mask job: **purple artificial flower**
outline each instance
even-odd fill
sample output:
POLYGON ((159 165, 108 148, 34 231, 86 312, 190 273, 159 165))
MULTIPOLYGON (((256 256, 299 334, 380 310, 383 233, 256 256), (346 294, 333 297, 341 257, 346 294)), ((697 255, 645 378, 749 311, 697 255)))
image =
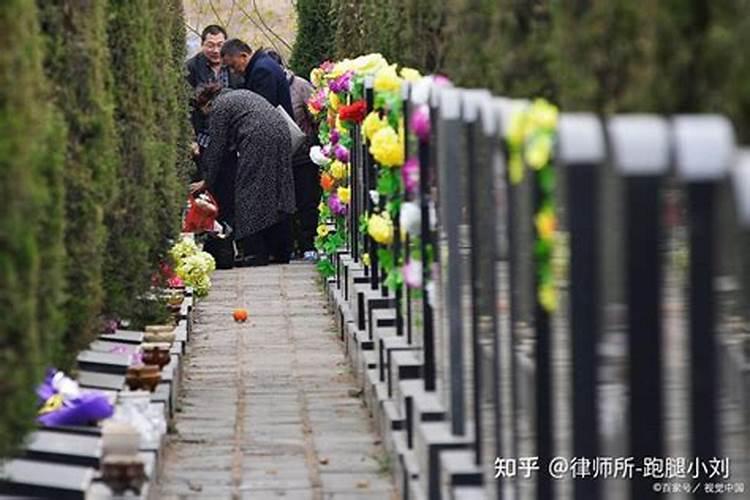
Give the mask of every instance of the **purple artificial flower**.
POLYGON ((402 180, 407 193, 411 195, 415 194, 419 188, 419 165, 416 158, 413 157, 408 159, 402 168, 402 180))
POLYGON ((97 391, 81 395, 81 396, 75 399, 64 401, 63 406, 53 411, 40 415, 36 420, 44 426, 76 426, 87 425, 111 417, 114 412, 114 407, 103 393, 97 391))
POLYGON ((328 205, 332 213, 337 216, 342 216, 346 214, 347 210, 347 206, 343 203, 341 201, 336 193, 334 193, 329 197, 328 201, 328 205))
POLYGON ((336 93, 348 92, 351 90, 353 73, 349 71, 336 78, 330 82, 329 87, 330 91, 336 93))
POLYGON ((334 151, 336 158, 343 163, 348 163, 350 158, 349 150, 341 144, 336 144, 334 151))
POLYGON ((332 148, 330 144, 327 144, 323 146, 321 152, 322 150, 323 155, 329 158, 332 158, 332 148))
POLYGON ((410 120, 410 127, 413 133, 418 137, 421 142, 427 142, 430 136, 431 128, 429 109, 428 105, 421 105, 415 109, 410 120))
POLYGON ((340 138, 340 134, 338 130, 337 129, 333 129, 330 133, 330 140, 331 144, 335 145, 339 143, 340 138))

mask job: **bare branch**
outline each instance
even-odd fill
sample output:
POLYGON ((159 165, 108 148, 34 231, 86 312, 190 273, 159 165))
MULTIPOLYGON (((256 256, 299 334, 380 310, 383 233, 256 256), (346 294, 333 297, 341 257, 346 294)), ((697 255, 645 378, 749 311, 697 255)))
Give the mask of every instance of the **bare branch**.
POLYGON ((202 34, 196 29, 187 22, 185 22, 185 25, 188 30, 193 33, 199 36, 202 34))
POLYGON ((270 43, 276 52, 281 52, 278 47, 274 42, 273 38, 272 38, 267 34, 262 25, 261 25, 240 5, 236 3, 236 0, 233 0, 233 2, 244 16, 259 30, 270 43))
POLYGON ((265 21, 257 5, 257 1, 253 0, 253 7, 255 12, 263 26, 276 38, 290 51, 292 51, 291 45, 279 35, 270 27, 268 25, 265 21))
POLYGON ((208 0, 208 3, 210 8, 217 20, 219 24, 220 25, 226 29, 226 25, 221 18, 212 1, 213 0, 208 0))

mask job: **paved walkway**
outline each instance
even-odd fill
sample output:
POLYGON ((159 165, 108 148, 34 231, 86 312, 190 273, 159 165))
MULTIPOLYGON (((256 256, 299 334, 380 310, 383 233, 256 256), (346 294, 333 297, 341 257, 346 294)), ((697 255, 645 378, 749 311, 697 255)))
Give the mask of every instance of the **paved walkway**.
POLYGON ((396 499, 383 451, 359 397, 324 302, 313 265, 301 264, 286 265, 215 272, 211 294, 199 304, 194 334, 186 366, 181 403, 176 420, 176 433, 170 438, 159 498, 254 499, 280 498, 299 499, 396 499), (235 307, 247 307, 251 318, 244 324, 235 323, 230 315, 235 307))

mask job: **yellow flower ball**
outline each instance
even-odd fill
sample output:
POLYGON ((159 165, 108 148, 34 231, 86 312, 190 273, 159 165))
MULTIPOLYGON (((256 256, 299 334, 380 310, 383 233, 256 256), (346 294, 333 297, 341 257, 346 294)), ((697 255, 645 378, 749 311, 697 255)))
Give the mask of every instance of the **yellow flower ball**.
POLYGON ((388 126, 388 122, 386 117, 381 118, 378 112, 374 111, 374 112, 369 113, 363 122, 362 127, 363 132, 366 138, 371 141, 375 133, 384 128, 388 126))
POLYGON ((535 219, 535 223, 539 237, 543 240, 552 240, 557 226, 557 221, 553 212, 545 211, 536 215, 535 219))
POLYGON ((384 245, 389 245, 393 242, 394 232, 392 222, 389 217, 376 214, 372 214, 368 222, 368 234, 378 243, 384 245))
POLYGON ((529 111, 529 120, 534 128, 539 128, 552 129, 556 127, 559 113, 557 107, 542 99, 538 99, 533 102, 531 109, 529 111))
POLYGON ((350 189, 348 188, 343 187, 339 187, 337 191, 337 194, 340 201, 344 204, 349 204, 350 202, 350 189))
POLYGON ((327 236, 330 232, 330 228, 326 225, 322 224, 317 227, 317 232, 318 236, 323 237, 327 236))
POLYGON ((400 72, 400 76, 405 80, 410 82, 414 82, 419 81, 422 77, 419 71, 415 69, 407 67, 403 67, 400 72))
POLYGON ((381 69, 376 75, 374 81, 374 88, 376 92, 400 92, 402 80, 396 73, 396 65, 394 64, 381 69))
POLYGON ((333 178, 337 180, 340 180, 346 177, 347 173, 347 165, 336 159, 330 166, 330 173, 333 178))
POLYGON ((380 165, 388 167, 396 167, 401 166, 404 162, 404 144, 402 139, 392 127, 388 126, 376 132, 372 138, 370 147, 370 151, 375 159, 380 165))
POLYGON ((539 170, 550 162, 553 145, 552 137, 548 134, 539 134, 526 147, 524 157, 528 165, 534 169, 539 170))
POLYGON ((558 299, 556 290, 553 284, 545 284, 540 287, 538 291, 538 298, 539 302, 542 306, 547 312, 552 312, 556 310, 558 305, 558 299))
POLYGON ((526 133, 526 114, 522 111, 518 111, 512 114, 508 129, 506 133, 506 138, 509 143, 513 145, 521 145, 525 139, 526 133))

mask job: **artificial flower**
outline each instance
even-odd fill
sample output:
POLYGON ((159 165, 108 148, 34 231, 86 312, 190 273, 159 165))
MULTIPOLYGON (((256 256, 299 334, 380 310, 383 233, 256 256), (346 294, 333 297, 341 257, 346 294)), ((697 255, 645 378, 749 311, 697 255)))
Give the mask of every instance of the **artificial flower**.
POLYGON ((337 190, 337 194, 340 201, 344 204, 349 204, 350 202, 350 188, 340 187, 337 190))
POLYGON ((418 137, 420 141, 425 142, 429 141, 431 131, 431 127, 429 107, 426 103, 417 107, 414 111, 410 119, 410 130, 418 137))
POLYGON ((513 145, 519 145, 523 144, 527 131, 527 118, 526 114, 522 109, 513 113, 511 116, 510 122, 506 134, 506 138, 509 143, 513 145))
POLYGON ((320 180, 320 184, 322 188, 325 192, 330 192, 333 187, 335 183, 334 179, 331 175, 327 173, 322 173, 320 180))
POLYGON ((322 213, 323 212, 324 212, 326 208, 326 204, 322 201, 321 201, 318 206, 318 211, 322 213))
POLYGON ((338 160, 334 160, 331 164, 329 172, 332 177, 337 180, 340 180, 345 178, 347 174, 347 165, 338 160))
POLYGON ((337 160, 344 163, 348 163, 350 158, 350 154, 347 148, 341 144, 336 144, 333 150, 335 156, 337 160))
POLYGON ((320 87, 323 81, 324 76, 325 72, 322 68, 318 67, 313 69, 310 74, 310 80, 312 84, 316 87, 320 87))
POLYGON ((387 126, 375 133, 372 138, 370 148, 370 152, 378 163, 383 166, 392 167, 398 167, 404 163, 404 145, 403 140, 395 130, 391 127, 387 126))
POLYGON ((346 203, 345 205, 336 192, 329 197, 328 202, 328 206, 333 214, 337 216, 341 216, 345 214, 347 210, 346 203))
POLYGON ((369 267, 371 265, 371 261, 369 253, 364 253, 362 256, 362 262, 364 265, 369 267))
POLYGON ((339 113, 339 117, 342 121, 346 121, 356 123, 361 123, 365 117, 367 110, 367 106, 365 100, 359 100, 347 106, 341 106, 339 113))
POLYGON ((524 157, 527 164, 536 170, 540 169, 549 163, 552 154, 553 142, 551 135, 547 133, 536 134, 536 135, 525 148, 525 153, 524 157))
POLYGON ((396 64, 382 68, 376 75, 374 81, 374 88, 376 92, 400 92, 402 80, 396 73, 396 64))
POLYGON ((556 218, 553 212, 549 210, 543 210, 535 216, 535 225, 540 239, 545 240, 551 240, 553 239, 557 224, 556 218))
POLYGON ((548 283, 543 285, 539 287, 537 299, 544 309, 548 312, 552 312, 557 309, 558 301, 557 293, 553 284, 548 283))
POLYGON ((372 137, 380 130, 388 126, 388 122, 387 117, 381 117, 379 112, 373 111, 367 115, 363 122, 362 126, 363 132, 365 136, 368 140, 372 140, 372 137))
POLYGON ((402 180, 406 193, 413 195, 419 190, 419 164, 417 159, 412 157, 402 166, 402 180))
POLYGON ((373 205, 378 206, 380 201, 380 193, 376 190, 370 190, 369 193, 370 198, 373 204, 373 205))
POLYGON ((400 72, 400 76, 405 80, 411 82, 415 82, 419 81, 422 77, 418 70, 411 68, 407 67, 403 67, 400 72))
POLYGON ((387 215, 374 214, 370 216, 368 223, 368 234, 378 243, 384 245, 390 245, 393 241, 393 223, 387 215))
POLYGON ((423 281, 422 262, 417 260, 409 260, 403 267, 402 269, 404 281, 409 288, 421 288, 423 281))
POLYGON ((323 146, 321 150, 322 154, 328 158, 332 158, 332 156, 333 150, 331 144, 327 144, 323 146))
POLYGON ((399 220, 401 229, 410 235, 414 236, 419 235, 421 228, 421 208, 414 202, 406 202, 401 204, 399 220))
POLYGON ((556 127, 559 113, 557 107, 551 104, 547 101, 543 99, 536 99, 533 103, 529 111, 529 119, 533 128, 553 129, 556 127))
POLYGON ((320 146, 312 146, 310 150, 309 156, 312 162, 319 166, 325 167, 332 162, 323 152, 320 146))
POLYGON ((340 140, 340 134, 338 130, 339 129, 333 129, 330 133, 330 140, 331 144, 336 145, 340 140))
POLYGON ((330 93, 328 97, 328 101, 330 108, 330 110, 335 111, 333 112, 337 111, 340 105, 340 100, 337 94, 332 92, 333 93, 330 93))
POLYGON ((330 232, 330 228, 325 224, 320 224, 317 228, 317 235, 320 237, 326 237, 330 232))
POLYGON ((347 72, 335 78, 329 83, 329 87, 330 91, 337 94, 339 93, 350 92, 353 84, 353 71, 347 71, 347 72))
POLYGON ((387 66, 387 61, 380 53, 373 53, 367 55, 361 56, 354 59, 346 59, 336 64, 330 72, 330 75, 334 77, 339 76, 348 71, 353 71, 358 74, 372 74, 376 73, 382 68, 387 66))

